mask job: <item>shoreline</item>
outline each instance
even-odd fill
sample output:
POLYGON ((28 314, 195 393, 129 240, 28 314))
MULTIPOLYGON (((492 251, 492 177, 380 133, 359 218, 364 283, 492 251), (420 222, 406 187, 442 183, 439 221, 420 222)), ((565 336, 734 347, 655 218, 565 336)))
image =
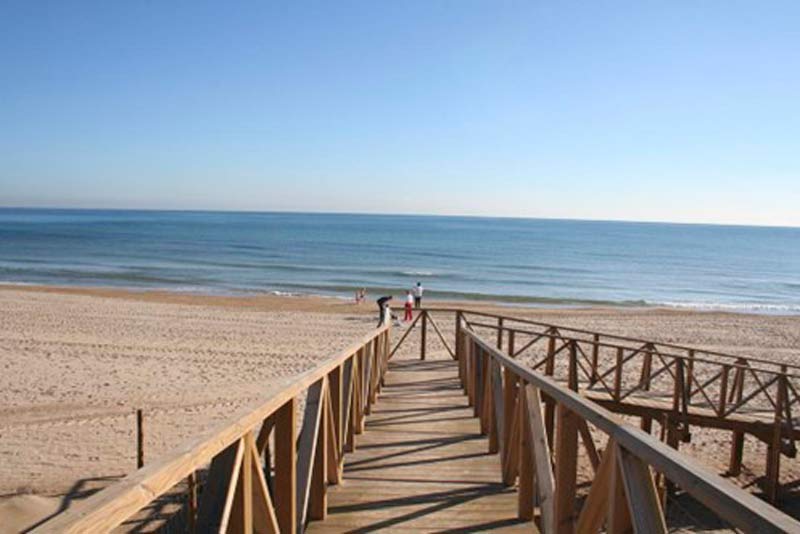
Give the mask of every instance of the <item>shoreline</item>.
MULTIPOLYGON (((247 292, 227 294, 197 291, 177 291, 166 289, 107 286, 54 285, 6 282, 0 282, 0 291, 12 291, 100 297, 104 298, 134 300, 146 302, 260 309, 267 311, 311 311, 327 313, 352 313, 375 314, 374 301, 369 293, 365 303, 358 305, 354 303, 352 297, 308 294, 280 294, 257 292, 247 292)), ((448 308, 463 307, 480 311, 511 312, 524 315, 533 314, 546 314, 550 315, 594 313, 624 314, 697 314, 705 316, 716 316, 795 318, 800 317, 800 312, 763 311, 641 304, 551 305, 487 300, 453 299, 439 299, 426 296, 425 303, 434 303, 429 307, 448 308)), ((397 289, 393 308, 402 309, 402 289, 397 289)))

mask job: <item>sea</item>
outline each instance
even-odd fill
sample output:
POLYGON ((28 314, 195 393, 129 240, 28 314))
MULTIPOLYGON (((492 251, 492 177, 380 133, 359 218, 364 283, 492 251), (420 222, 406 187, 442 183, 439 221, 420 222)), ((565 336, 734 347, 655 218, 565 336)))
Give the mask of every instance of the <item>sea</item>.
POLYGON ((428 297, 457 300, 483 300, 526 306, 651 306, 767 313, 800 313, 800 228, 792 228, 475 217, 249 212, 84 210, 4 208, 0 210, 0 283, 114 287, 138 290, 163 290, 209 294, 254 294, 311 295, 351 298, 356 289, 365 288, 370 299, 385 294, 401 296, 420 281, 428 297))

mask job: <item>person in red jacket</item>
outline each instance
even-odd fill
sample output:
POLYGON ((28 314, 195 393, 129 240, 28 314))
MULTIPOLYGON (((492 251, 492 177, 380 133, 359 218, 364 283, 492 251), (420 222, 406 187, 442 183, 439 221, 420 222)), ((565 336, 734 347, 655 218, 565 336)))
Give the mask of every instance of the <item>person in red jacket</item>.
POLYGON ((412 312, 414 304, 414 297, 411 291, 407 291, 407 294, 405 304, 405 310, 404 321, 411 321, 413 317, 413 313, 412 312))

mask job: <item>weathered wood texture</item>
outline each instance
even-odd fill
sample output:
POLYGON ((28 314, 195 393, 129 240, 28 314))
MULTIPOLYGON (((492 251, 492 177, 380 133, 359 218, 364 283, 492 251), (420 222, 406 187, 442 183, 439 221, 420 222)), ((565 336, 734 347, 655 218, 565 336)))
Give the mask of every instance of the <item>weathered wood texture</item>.
POLYGON ((310 522, 309 533, 390 531, 401 532, 535 532, 534 523, 517 520, 517 498, 515 489, 503 486, 500 456, 487 454, 485 439, 462 391, 458 375, 458 363, 451 360, 434 360, 429 352, 427 360, 397 359, 391 361, 382 392, 366 421, 366 431, 360 436, 357 451, 347 456, 342 484, 328 489, 328 516, 324 522, 310 522))

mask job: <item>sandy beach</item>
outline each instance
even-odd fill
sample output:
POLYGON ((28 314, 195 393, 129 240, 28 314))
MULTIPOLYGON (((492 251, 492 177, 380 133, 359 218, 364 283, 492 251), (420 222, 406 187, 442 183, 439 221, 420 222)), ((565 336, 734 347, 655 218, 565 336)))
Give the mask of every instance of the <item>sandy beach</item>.
MULTIPOLYGON (((336 352, 373 327, 376 314, 371 300, 361 306, 336 298, 255 296, 239 297, 96 289, 0 286, 0 503, 0 532, 13 532, 56 510, 66 493, 77 499, 135 469, 135 409, 145 410, 145 460, 159 456, 192 435, 228 417, 234 411, 267 395, 293 376, 336 352)), ((663 309, 530 309, 459 303, 463 306, 499 311, 554 323, 665 342, 683 343, 717 351, 795 362, 800 344, 800 317, 699 312, 663 309)), ((709 432, 699 435, 684 449, 718 471, 723 471, 728 452, 725 437, 709 432)), ((763 474, 763 455, 758 444, 747 440, 743 486, 763 474)), ((784 460, 783 469, 789 479, 798 470, 794 460, 784 460)))

